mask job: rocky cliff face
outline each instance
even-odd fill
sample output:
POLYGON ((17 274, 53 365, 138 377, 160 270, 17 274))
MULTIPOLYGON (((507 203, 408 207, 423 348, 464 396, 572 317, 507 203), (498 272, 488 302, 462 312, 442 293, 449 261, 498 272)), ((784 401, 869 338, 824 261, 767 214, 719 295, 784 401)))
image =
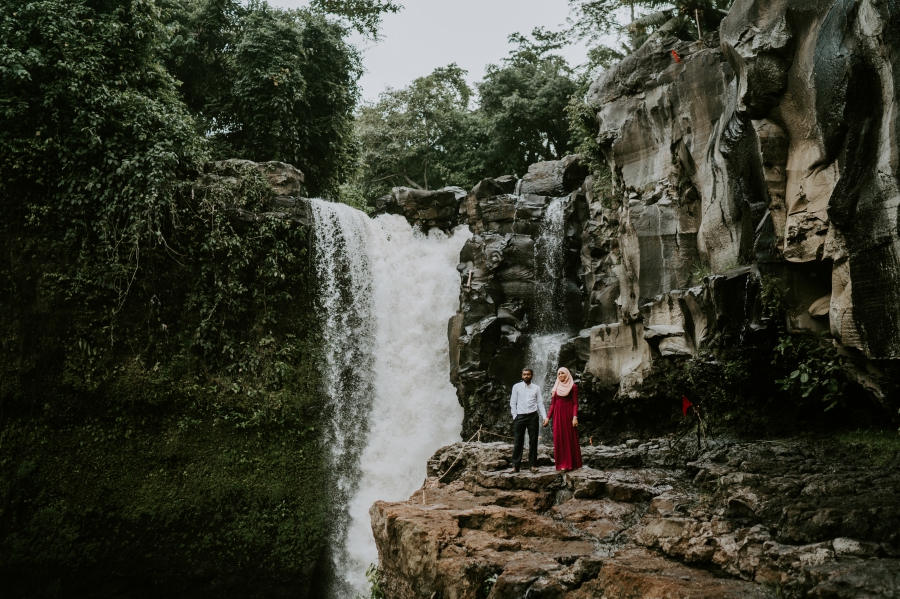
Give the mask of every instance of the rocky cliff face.
POLYGON ((738 0, 718 32, 695 44, 668 38, 651 42, 607 71, 591 88, 587 99, 596 116, 598 153, 610 169, 580 182, 576 159, 538 165, 513 189, 512 178, 482 181, 461 204, 460 213, 475 235, 461 255, 461 309, 449 326, 452 377, 466 410, 465 437, 480 426, 506 430, 504 395, 526 362, 538 331, 536 297, 555 292, 568 338, 560 350, 559 361, 575 371, 587 399, 626 403, 659 396, 661 377, 670 364, 712 348, 740 347, 774 324, 761 298, 773 284, 783 293, 788 332, 827 333, 845 362, 846 374, 892 413, 896 411, 894 361, 900 341, 900 242, 896 207, 900 198, 900 112, 898 108, 900 4, 876 0, 827 2, 738 0), (564 286, 550 291, 538 276, 533 247, 550 197, 567 195, 564 286))
POLYGON ((388 595, 397 599, 542 598, 658 598, 893 597, 900 593, 900 511, 895 500, 900 478, 897 468, 877 466, 837 443, 782 441, 766 443, 714 443, 702 451, 669 438, 642 443, 633 440, 619 447, 584 447, 585 469, 564 474, 549 467, 550 457, 542 454, 538 473, 514 473, 509 470, 510 445, 499 443, 461 443, 439 450, 428 464, 428 481, 407 502, 375 504, 370 511, 388 595))
POLYGON ((563 161, 535 164, 520 182, 513 177, 483 180, 469 193, 460 205, 461 221, 467 223, 474 234, 461 251, 459 269, 462 281, 459 313, 450 320, 448 333, 451 358, 451 379, 457 387, 459 399, 465 410, 463 435, 469 437, 481 426, 506 431, 509 387, 520 379, 520 372, 529 359, 529 340, 542 332, 551 332, 552 320, 561 316, 562 322, 554 323, 564 330, 578 327, 581 299, 578 271, 583 223, 587 217, 586 203, 580 186, 586 171, 576 158, 571 157, 563 161), (540 239, 548 211, 554 202, 560 227, 555 269, 549 273, 541 261, 540 239), (540 306, 550 291, 549 285, 555 286, 557 306, 540 306))

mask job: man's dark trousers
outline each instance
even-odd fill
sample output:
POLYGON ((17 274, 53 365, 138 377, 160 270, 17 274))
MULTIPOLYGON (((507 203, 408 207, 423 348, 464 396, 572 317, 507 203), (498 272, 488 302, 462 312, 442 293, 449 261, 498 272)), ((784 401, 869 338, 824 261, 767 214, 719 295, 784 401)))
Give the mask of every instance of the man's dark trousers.
POLYGON ((525 432, 527 431, 529 436, 529 467, 536 467, 538 448, 539 418, 537 411, 526 414, 518 414, 514 420, 514 449, 512 458, 513 466, 517 468, 520 466, 524 445, 525 432))

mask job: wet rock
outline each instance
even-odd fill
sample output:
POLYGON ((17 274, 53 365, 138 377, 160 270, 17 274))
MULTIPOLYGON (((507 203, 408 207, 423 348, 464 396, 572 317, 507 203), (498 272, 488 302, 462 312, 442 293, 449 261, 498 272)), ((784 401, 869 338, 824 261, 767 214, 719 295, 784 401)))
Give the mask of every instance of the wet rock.
POLYGON ((772 597, 776 587, 782 597, 889 597, 897 591, 899 561, 889 556, 900 552, 896 490, 900 484, 900 470, 896 465, 875 466, 832 441, 777 441, 736 443, 715 439, 703 451, 665 438, 621 447, 584 447, 585 458, 607 464, 566 473, 555 471, 542 449, 539 472, 510 472, 508 465, 512 447, 505 443, 460 443, 440 449, 428 464, 428 482, 406 502, 376 504, 371 511, 386 584, 399 597, 455 596, 480 598, 494 579, 491 597, 633 597, 635 591, 651 597, 772 597))
POLYGON ((282 162, 275 161, 258 163, 247 160, 235 159, 204 163, 203 172, 199 181, 203 185, 208 185, 216 180, 242 177, 248 171, 255 171, 263 175, 275 195, 282 196, 299 197, 302 193, 305 176, 300 170, 293 166, 282 162))
POLYGON ((529 194, 556 197, 567 195, 581 186, 585 178, 589 174, 587 168, 581 162, 577 155, 570 155, 558 161, 547 161, 530 165, 528 172, 519 183, 518 194, 523 195, 529 194))
POLYGON ((432 228, 448 231, 455 227, 459 221, 459 207, 466 197, 466 193, 458 187, 449 187, 438 190, 423 190, 404 187, 397 187, 392 189, 391 193, 376 200, 374 206, 375 210, 373 216, 381 214, 397 214, 406 218, 412 226, 417 227, 426 232, 432 228))
POLYGON ((296 222, 303 226, 309 226, 311 222, 307 199, 302 197, 304 174, 292 165, 276 161, 259 163, 247 160, 235 159, 222 160, 203 164, 201 173, 192 186, 192 195, 202 197, 210 194, 218 199, 224 200, 227 212, 239 220, 250 223, 263 222, 270 219, 289 220, 296 222), (271 196, 265 199, 264 210, 246 209, 244 203, 249 185, 253 185, 252 180, 261 174, 268 186, 271 196))
MULTIPOLYGON (((591 348, 578 354, 574 335, 565 362, 596 389, 613 391, 619 400, 647 399, 659 390, 654 376, 663 362, 697 355, 703 349, 731 344, 748 332, 767 328, 757 300, 762 276, 775 277, 786 292, 791 329, 831 333, 842 349, 857 351, 871 361, 848 360, 847 373, 887 407, 887 380, 872 360, 895 358, 900 344, 900 287, 896 253, 899 246, 892 208, 900 198, 900 165, 876 148, 897 148, 900 125, 896 101, 898 57, 887 49, 900 38, 900 13, 894 4, 870 0, 858 3, 742 0, 734 4, 720 30, 697 44, 666 38, 653 40, 608 69, 591 87, 587 99, 596 116, 598 149, 607 159, 610 170, 587 178, 583 186, 588 208, 581 233, 580 270, 584 299, 579 330, 591 330, 591 348)), ((520 182, 520 192, 555 194, 561 190, 556 166, 541 162, 520 182)))
MULTIPOLYGON (((520 378, 532 337, 536 332, 536 310, 541 296, 549 293, 542 282, 536 242, 542 232, 548 207, 555 201, 562 202, 565 271, 562 291, 573 322, 580 321, 581 291, 578 285, 578 253, 581 247, 582 222, 586 215, 586 199, 577 190, 567 196, 557 198, 521 191, 511 193, 517 181, 512 177, 485 179, 469 192, 460 207, 460 212, 473 234, 460 252, 460 311, 449 321, 448 330, 451 359, 451 379, 456 386, 459 400, 465 411, 462 435, 467 439, 480 428, 501 437, 512 435, 508 406, 510 389, 520 378)), ((576 159, 569 157, 547 171, 561 181, 572 182, 550 191, 575 187, 572 173, 583 174, 576 159)), ((525 190, 540 191, 537 187, 524 186, 525 190)))

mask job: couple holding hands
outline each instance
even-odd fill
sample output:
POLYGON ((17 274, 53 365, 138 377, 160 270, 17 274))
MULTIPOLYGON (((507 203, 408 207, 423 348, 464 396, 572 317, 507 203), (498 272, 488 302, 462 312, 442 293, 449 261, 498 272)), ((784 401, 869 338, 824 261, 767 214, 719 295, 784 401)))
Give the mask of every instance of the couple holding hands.
POLYGON ((567 471, 581 468, 582 464, 577 428, 578 390, 567 368, 558 368, 557 377, 551 392, 551 400, 549 412, 545 412, 540 386, 532 383, 533 373, 532 369, 526 367, 522 372, 522 381, 513 386, 510 402, 511 413, 514 420, 514 448, 512 460, 514 472, 519 472, 524 446, 524 437, 527 430, 529 437, 529 466, 532 472, 536 471, 539 424, 538 414, 543 422, 543 426, 547 428, 552 418, 553 424, 552 428, 555 466, 557 470, 567 471))

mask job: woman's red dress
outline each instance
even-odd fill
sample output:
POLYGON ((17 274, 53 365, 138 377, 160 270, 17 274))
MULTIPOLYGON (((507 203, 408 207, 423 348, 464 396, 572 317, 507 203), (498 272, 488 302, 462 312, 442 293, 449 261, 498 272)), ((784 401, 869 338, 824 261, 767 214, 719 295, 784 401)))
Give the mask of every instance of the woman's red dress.
POLYGON ((552 425, 555 465, 557 470, 571 470, 583 467, 577 428, 572 425, 573 418, 578 416, 578 385, 573 385, 569 394, 565 396, 559 396, 553 393, 547 418, 552 418, 552 425))

